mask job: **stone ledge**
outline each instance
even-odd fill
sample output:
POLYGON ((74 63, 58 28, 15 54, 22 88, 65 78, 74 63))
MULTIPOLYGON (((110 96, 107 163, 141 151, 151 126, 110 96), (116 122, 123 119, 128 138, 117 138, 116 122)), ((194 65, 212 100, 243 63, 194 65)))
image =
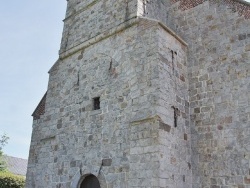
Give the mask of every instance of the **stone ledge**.
POLYGON ((70 56, 79 51, 92 45, 109 37, 116 34, 117 33, 122 31, 133 26, 133 25, 137 24, 137 23, 134 18, 131 19, 117 26, 110 29, 109 30, 102 33, 86 41, 63 52, 59 52, 59 58, 62 59, 63 59, 70 56))
POLYGON ((181 43, 186 46, 188 46, 188 44, 172 30, 164 24, 158 20, 146 18, 144 17, 134 17, 127 21, 102 33, 82 43, 63 52, 59 52, 59 57, 60 59, 64 59, 82 50, 83 49, 88 47, 96 43, 114 35, 127 29, 139 23, 143 20, 143 21, 154 22, 158 23, 162 28, 174 37, 181 43))
POLYGON ((145 19, 145 20, 157 22, 162 28, 174 37, 185 46, 188 46, 188 44, 179 36, 171 29, 163 23, 162 22, 158 20, 145 17, 137 17, 140 19, 145 19))
POLYGON ((41 139, 40 141, 42 142, 51 141, 49 140, 54 140, 56 136, 54 135, 50 136, 48 136, 41 139))
POLYGON ((151 121, 160 121, 160 117, 157 115, 155 116, 149 117, 141 119, 137 119, 130 122, 131 125, 134 126, 132 125, 137 125, 143 123, 151 121))

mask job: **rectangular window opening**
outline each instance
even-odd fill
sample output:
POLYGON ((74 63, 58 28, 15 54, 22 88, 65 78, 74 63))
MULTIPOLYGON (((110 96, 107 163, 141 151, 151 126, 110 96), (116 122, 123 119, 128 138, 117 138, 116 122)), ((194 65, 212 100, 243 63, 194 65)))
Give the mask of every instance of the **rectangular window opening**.
POLYGON ((95 97, 97 98, 93 98, 93 110, 99 110, 100 108, 100 97, 95 97))

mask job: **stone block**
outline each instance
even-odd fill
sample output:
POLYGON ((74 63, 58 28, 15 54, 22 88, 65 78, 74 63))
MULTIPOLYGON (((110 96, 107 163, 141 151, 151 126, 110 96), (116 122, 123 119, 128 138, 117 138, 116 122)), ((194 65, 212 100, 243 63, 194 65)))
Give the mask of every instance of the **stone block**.
POLYGON ((103 159, 102 162, 102 166, 111 166, 112 164, 112 159, 103 159))
POLYGON ((159 124, 159 128, 167 132, 170 132, 171 130, 171 126, 160 121, 159 124))

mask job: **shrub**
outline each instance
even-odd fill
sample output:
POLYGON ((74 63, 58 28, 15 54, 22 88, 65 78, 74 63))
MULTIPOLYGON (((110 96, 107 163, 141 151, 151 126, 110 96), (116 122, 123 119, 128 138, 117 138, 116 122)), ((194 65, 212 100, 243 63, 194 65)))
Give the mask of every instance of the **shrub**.
POLYGON ((0 172, 0 188, 24 188, 25 184, 25 177, 12 174, 9 172, 0 172))

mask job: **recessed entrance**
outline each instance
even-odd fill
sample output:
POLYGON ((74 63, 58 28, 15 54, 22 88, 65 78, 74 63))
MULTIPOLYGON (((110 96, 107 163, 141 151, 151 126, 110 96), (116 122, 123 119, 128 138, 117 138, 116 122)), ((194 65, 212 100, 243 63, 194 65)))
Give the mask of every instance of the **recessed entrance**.
POLYGON ((101 188, 100 185, 100 184, 96 176, 92 175, 88 175, 90 176, 86 176, 82 182, 80 186, 80 188, 101 188))

